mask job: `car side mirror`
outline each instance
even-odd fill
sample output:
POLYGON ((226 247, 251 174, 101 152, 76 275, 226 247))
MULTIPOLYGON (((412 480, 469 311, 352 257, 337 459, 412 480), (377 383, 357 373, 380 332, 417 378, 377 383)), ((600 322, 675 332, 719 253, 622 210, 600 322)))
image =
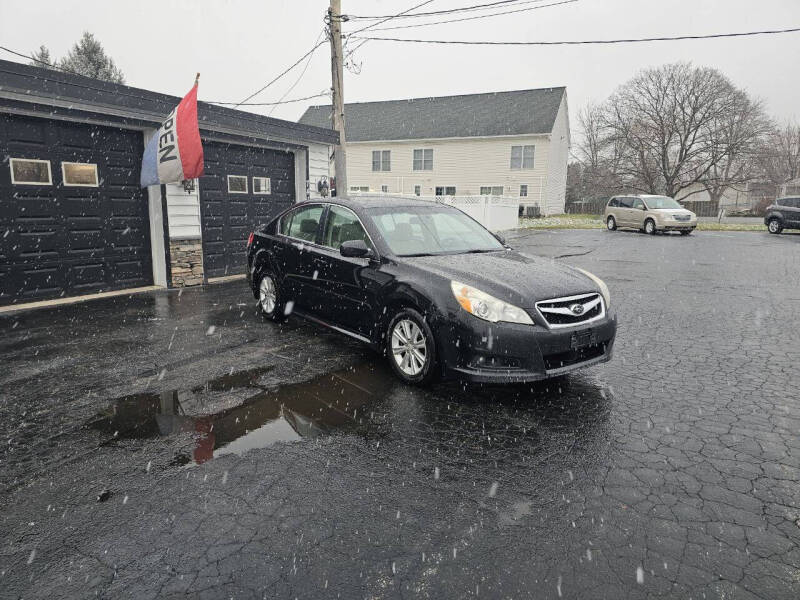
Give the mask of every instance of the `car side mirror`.
POLYGON ((350 240, 343 242, 340 246, 340 254, 345 257, 352 257, 365 258, 372 257, 373 253, 364 241, 356 239, 358 240, 350 240))

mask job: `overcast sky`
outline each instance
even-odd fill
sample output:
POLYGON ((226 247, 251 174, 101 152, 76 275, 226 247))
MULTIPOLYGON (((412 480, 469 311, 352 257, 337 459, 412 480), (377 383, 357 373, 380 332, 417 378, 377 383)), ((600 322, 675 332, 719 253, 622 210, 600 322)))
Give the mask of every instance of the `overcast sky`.
MULTIPOLYGON (((141 0, 134 2, 0 0, 0 45, 28 53, 45 43, 53 56, 62 56, 86 29, 94 33, 124 73, 129 85, 182 96, 190 88, 195 72, 201 71, 200 100, 239 101, 269 81, 312 47, 322 31, 326 0, 231 0, 227 1, 141 0)), ((345 73, 345 98, 348 102, 433 96, 557 86, 567 86, 572 119, 588 100, 601 101, 640 69, 683 59, 719 69, 739 85, 766 102, 769 113, 775 118, 800 120, 800 32, 780 35, 733 39, 567 47, 473 47, 369 42, 353 56, 361 65, 360 74, 345 73)), ((432 39, 529 40, 604 39, 748 31, 800 26, 800 0, 579 0, 564 5, 472 21, 382 32, 375 35, 432 39)), ((326 92, 330 86, 330 53, 326 43, 312 56, 305 73, 286 99, 326 92)), ((344 13, 355 15, 395 14, 423 0, 342 0, 344 13)), ((251 101, 278 101, 301 75, 303 64, 251 101)), ((297 121, 309 103, 328 104, 326 98, 276 107, 271 116, 297 121)), ((435 0, 420 10, 428 11, 485 3, 489 0, 435 0)), ((405 25, 424 21, 398 19, 384 25, 405 25)), ((344 26, 351 31, 365 23, 352 21, 344 26)), ((473 16, 487 12, 451 14, 450 18, 473 16)), ((270 108, 248 107, 251 111, 269 114, 270 108)), ((0 51, 3 59, 22 60, 0 51)))

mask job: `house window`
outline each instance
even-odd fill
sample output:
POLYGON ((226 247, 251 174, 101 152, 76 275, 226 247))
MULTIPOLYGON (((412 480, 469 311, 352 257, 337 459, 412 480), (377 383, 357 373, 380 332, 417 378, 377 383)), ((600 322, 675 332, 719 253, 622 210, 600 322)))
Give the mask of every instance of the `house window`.
POLYGON ((522 197, 527 197, 528 195, 528 185, 526 184, 522 184, 520 185, 519 196, 522 197))
POLYGON ((503 186, 480 186, 480 195, 484 195, 503 196, 503 186))
POLYGON ((32 185, 52 185, 52 177, 51 173, 50 162, 45 160, 14 158, 10 158, 11 180, 13 184, 32 185))
POLYGON ((266 195, 271 194, 271 179, 267 177, 252 177, 252 189, 254 194, 262 194, 266 195))
POLYGON ((367 186, 351 186, 350 189, 351 192, 369 192, 369 187, 367 186))
POLYGON ((379 151, 372 151, 372 171, 391 171, 391 152, 388 150, 379 151))
POLYGON ((419 185, 415 185, 414 188, 414 195, 419 196, 421 195, 421 186, 419 185))
POLYGON ((97 165, 92 163, 61 162, 61 167, 64 186, 95 187, 99 187, 97 165))
POLYGON ((456 196, 456 186, 435 186, 435 196, 456 196))
POLYGON ((387 185, 381 185, 381 192, 384 193, 388 193, 389 191, 389 186, 387 185))
POLYGON ((413 170, 433 170, 433 149, 413 149, 413 170))
POLYGON ((247 187, 247 177, 238 175, 228 175, 227 178, 228 192, 234 194, 246 194, 248 190, 247 187))
POLYGON ((524 146, 511 146, 511 169, 530 169, 534 168, 534 159, 535 145, 526 145, 524 146))

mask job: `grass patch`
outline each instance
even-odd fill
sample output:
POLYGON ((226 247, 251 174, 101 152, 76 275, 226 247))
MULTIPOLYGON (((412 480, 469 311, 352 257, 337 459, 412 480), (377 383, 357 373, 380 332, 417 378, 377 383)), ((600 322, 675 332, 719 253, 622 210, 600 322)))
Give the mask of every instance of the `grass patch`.
MULTIPOLYGON (((604 229, 605 225, 602 215, 580 214, 563 214, 537 218, 530 218, 524 217, 519 219, 519 228, 524 229, 604 229)), ((730 223, 698 222, 697 231, 766 231, 764 224, 742 223, 730 223)))

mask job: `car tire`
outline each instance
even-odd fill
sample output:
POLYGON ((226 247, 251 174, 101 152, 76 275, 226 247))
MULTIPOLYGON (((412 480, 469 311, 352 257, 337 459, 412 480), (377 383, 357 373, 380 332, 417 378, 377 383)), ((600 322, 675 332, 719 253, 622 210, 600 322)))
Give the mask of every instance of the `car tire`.
POLYGON ((683 236, 687 236, 691 234, 693 230, 681 230, 680 233, 683 236))
POLYGON ((646 234, 652 235, 656 235, 656 225, 653 219, 647 218, 644 223, 644 230, 646 234))
POLYGON ((777 217, 772 217, 774 218, 769 219, 767 226, 769 233, 774 234, 779 234, 783 231, 783 226, 781 222, 777 217))
POLYGON ((607 218, 606 225, 607 223, 607 228, 609 231, 613 231, 617 229, 617 226, 615 218, 611 215, 607 218))
POLYGON ((276 322, 283 320, 283 304, 281 300, 279 287, 274 277, 271 273, 265 272, 258 275, 256 288, 257 298, 257 306, 259 313, 265 318, 276 322))
POLYGON ((435 380, 438 374, 436 367, 437 360, 435 339, 431 330, 424 318, 419 312, 410 308, 406 308, 399 311, 390 321, 386 331, 385 348, 386 355, 392 369, 399 378, 407 384, 416 385, 423 385, 428 384, 435 380))

